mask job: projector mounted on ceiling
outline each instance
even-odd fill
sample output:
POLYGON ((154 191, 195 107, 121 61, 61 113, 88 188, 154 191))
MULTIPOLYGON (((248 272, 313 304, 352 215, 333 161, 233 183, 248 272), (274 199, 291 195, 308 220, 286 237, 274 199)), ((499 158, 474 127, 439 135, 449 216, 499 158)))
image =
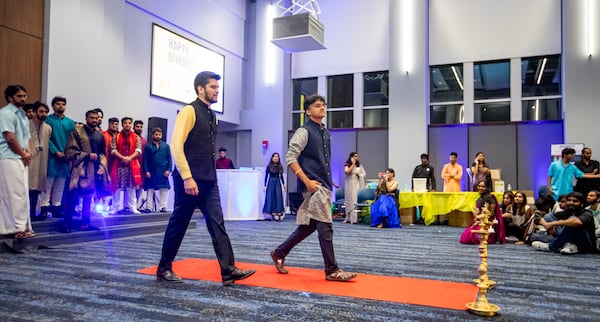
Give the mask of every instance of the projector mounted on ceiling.
POLYGON ((273 36, 272 43, 289 52, 298 52, 325 49, 324 42, 324 25, 318 21, 316 17, 310 13, 297 14, 279 17, 273 19, 273 36))

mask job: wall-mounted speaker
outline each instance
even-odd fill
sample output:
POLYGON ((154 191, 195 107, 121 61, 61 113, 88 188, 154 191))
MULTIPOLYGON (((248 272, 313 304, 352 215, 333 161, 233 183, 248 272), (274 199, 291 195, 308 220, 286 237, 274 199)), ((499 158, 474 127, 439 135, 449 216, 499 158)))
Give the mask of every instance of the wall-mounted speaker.
POLYGON ((161 129, 163 133, 162 140, 162 141, 166 142, 167 132, 167 119, 158 117, 152 117, 148 118, 148 127, 147 125, 148 133, 146 138, 147 138, 150 143, 152 140, 152 129, 156 127, 162 128, 161 129))

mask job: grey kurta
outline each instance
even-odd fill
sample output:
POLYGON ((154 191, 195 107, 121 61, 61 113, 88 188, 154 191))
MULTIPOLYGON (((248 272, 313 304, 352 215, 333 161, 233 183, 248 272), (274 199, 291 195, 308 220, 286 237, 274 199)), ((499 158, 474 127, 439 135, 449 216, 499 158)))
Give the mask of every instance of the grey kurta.
POLYGON ((28 168, 29 184, 29 190, 35 190, 41 192, 45 190, 47 173, 49 149, 49 140, 52 133, 52 129, 49 125, 42 121, 39 125, 32 120, 30 120, 29 127, 31 137, 28 142, 31 155, 31 161, 28 168))
MULTIPOLYGON (((323 186, 318 186, 318 190, 314 193, 306 192, 302 193, 304 200, 297 212, 296 217, 296 223, 300 225, 308 225, 311 219, 332 224, 331 205, 331 191, 323 186)), ((298 158, 308 143, 308 131, 303 128, 299 128, 295 133, 291 139, 286 157, 286 161, 288 166, 294 162, 298 162, 298 158)))

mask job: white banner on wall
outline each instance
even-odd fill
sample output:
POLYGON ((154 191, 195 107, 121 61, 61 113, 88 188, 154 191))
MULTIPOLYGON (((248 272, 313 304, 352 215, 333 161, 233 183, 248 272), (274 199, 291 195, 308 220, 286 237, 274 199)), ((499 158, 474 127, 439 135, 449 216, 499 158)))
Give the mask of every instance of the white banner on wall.
MULTIPOLYGON (((202 71, 211 71, 223 76, 224 72, 224 56, 210 50, 197 43, 172 32, 158 25, 152 24, 152 52, 151 75, 151 95, 158 96, 186 104, 192 102, 197 96, 193 85, 195 76, 202 71)), ((221 80, 218 102, 211 105, 211 109, 217 112, 223 113, 223 83, 221 80)))
POLYGON ((564 144, 552 144, 551 147, 551 153, 552 161, 557 161, 555 160, 561 159, 562 150, 566 148, 573 148, 575 151, 575 161, 579 160, 581 155, 581 152, 585 146, 585 144, 581 143, 566 143, 564 144))

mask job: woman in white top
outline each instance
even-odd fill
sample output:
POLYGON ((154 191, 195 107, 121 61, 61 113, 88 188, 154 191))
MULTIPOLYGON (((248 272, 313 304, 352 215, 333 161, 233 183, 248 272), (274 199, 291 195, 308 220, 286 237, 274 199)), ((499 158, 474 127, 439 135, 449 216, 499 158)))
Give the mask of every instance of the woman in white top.
POLYGON ((517 244, 523 244, 525 241, 527 236, 531 234, 533 230, 533 210, 527 203, 527 197, 523 191, 516 191, 514 194, 514 199, 511 216, 505 226, 506 236, 513 236, 518 239, 517 244))
POLYGON ((359 156, 357 152, 351 152, 344 166, 344 172, 345 176, 344 183, 344 200, 346 217, 343 223, 350 223, 354 224, 358 223, 356 206, 359 190, 365 187, 365 181, 366 173, 359 160, 359 156))

